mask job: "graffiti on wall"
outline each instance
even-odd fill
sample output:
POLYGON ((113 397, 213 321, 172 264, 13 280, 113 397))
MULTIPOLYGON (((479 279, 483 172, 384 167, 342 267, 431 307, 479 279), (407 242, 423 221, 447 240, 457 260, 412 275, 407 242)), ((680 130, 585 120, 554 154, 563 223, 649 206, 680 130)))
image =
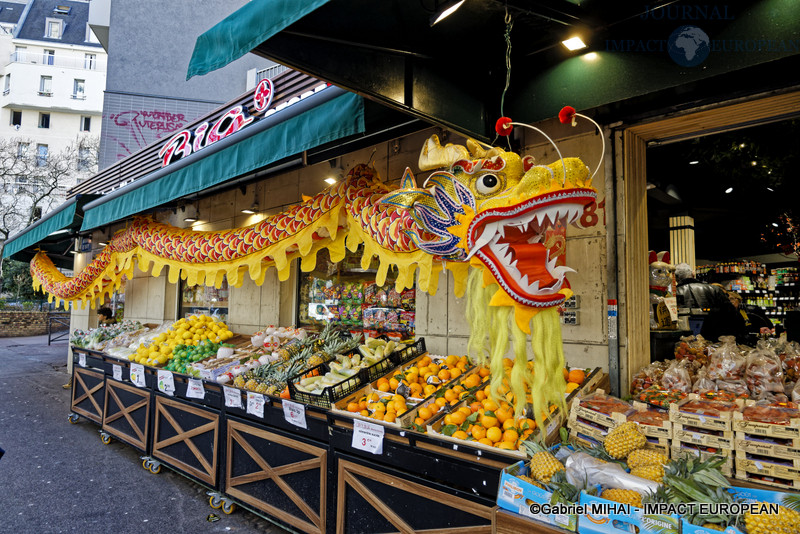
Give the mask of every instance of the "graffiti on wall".
POLYGON ((158 110, 127 110, 121 112, 108 115, 110 130, 108 139, 116 145, 116 160, 125 157, 148 145, 154 141, 183 127, 187 120, 184 114, 158 110))

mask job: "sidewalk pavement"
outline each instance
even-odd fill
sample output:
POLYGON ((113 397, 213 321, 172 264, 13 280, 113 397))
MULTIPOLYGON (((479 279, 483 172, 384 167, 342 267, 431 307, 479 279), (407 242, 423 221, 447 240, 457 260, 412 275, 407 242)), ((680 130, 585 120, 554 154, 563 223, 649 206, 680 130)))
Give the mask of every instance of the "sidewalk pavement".
POLYGON ((48 346, 46 336, 20 338, 0 338, 0 445, 6 452, 0 460, 0 508, 3 512, 3 529, 7 532, 46 534, 66 532, 112 532, 122 534, 174 532, 258 532, 281 533, 285 531, 241 508, 229 517, 209 507, 205 488, 166 468, 156 476, 143 469, 138 451, 115 440, 104 446, 99 437, 99 426, 84 419, 73 425, 67 421, 72 391, 60 387, 66 382, 67 342, 63 341, 48 346), (206 519, 211 512, 217 514, 221 520, 211 523, 206 519))

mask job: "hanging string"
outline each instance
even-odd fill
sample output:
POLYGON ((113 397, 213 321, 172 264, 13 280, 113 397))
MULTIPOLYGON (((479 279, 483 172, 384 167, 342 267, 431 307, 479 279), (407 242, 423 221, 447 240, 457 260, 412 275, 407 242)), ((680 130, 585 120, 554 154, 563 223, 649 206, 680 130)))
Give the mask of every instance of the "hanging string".
MULTIPOLYGON (((505 117, 504 108, 504 101, 508 90, 510 86, 511 72, 511 33, 513 26, 513 19, 509 14, 506 5, 505 17, 504 19, 506 26, 504 37, 506 44, 506 54, 505 58, 506 72, 506 79, 504 88, 501 96, 500 109, 500 116, 505 117)), ((494 145, 497 141, 499 135, 498 133, 492 143, 494 145)), ((510 149, 511 149, 510 139, 506 138, 510 149)))

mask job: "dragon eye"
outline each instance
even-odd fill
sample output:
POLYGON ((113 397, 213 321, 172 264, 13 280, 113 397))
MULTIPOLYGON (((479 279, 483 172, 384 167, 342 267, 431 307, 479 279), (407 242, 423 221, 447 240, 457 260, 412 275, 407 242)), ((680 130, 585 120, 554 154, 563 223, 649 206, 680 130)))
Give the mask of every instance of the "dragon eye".
POLYGON ((477 192, 482 195, 488 195, 497 192, 501 186, 501 181, 495 174, 484 174, 476 179, 475 187, 477 192))

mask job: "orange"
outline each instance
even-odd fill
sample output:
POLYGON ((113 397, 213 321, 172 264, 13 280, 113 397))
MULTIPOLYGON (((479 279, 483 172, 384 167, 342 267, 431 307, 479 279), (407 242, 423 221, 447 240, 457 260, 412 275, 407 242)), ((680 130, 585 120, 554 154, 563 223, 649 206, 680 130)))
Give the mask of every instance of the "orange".
POLYGON ((448 368, 452 368, 456 365, 458 361, 458 357, 454 355, 450 355, 445 359, 445 363, 448 368))
POLYGON ((468 437, 467 433, 463 431, 459 430, 452 434, 452 437, 457 439, 466 440, 468 437))
POLYGON ((425 419, 424 421, 421 417, 417 417, 416 419, 415 417, 414 423, 415 425, 422 426, 425 424, 425 419))
POLYGON ((467 417, 472 414, 472 410, 467 406, 462 406, 458 408, 458 412, 459 411, 465 414, 467 417))
POLYGON ((585 379, 585 372, 581 369, 574 369, 569 372, 568 379, 569 382, 573 382, 579 385, 583 383, 585 379))
POLYGON ((485 410, 490 411, 495 411, 499 408, 498 404, 494 401, 490 399, 485 399, 482 404, 485 410))
POLYGON ((475 392, 475 397, 477 400, 478 401, 482 401, 486 399, 487 398, 486 394, 483 390, 479 390, 475 392))
POLYGON ((470 395, 469 391, 464 391, 459 394, 459 400, 463 399, 468 396, 470 395))
POLYGON ((493 446, 493 442, 489 439, 484 437, 478 440, 479 443, 489 446, 493 446))
MULTIPOLYGON (((365 399, 368 400, 371 402, 376 402, 380 400, 380 395, 379 395, 375 392, 374 392, 369 395, 369 397, 365 399)), ((364 399, 364 397, 361 398, 364 399)))
MULTIPOLYGON (((496 417, 486 415, 482 415, 480 418, 481 425, 488 429, 489 428, 497 427, 498 421, 496 417)), ((498 427, 498 431, 500 430, 498 427)))
POLYGON ((378 412, 376 411, 371 417, 377 420, 384 420, 384 413, 382 412, 378 412))
POLYGON ((519 439, 519 435, 517 431, 513 429, 509 429, 504 432, 502 436, 502 440, 506 442, 515 443, 519 439))
POLYGON ((486 437, 494 443, 501 441, 503 433, 498 427, 493 427, 486 430, 486 437))
POLYGON ((483 437, 484 439, 486 435, 486 429, 481 426, 475 425, 472 428, 471 433, 472 437, 480 441, 483 437))
POLYGON ((440 397, 436 399, 435 402, 439 407, 443 407, 447 402, 447 401, 444 397, 440 397))
POLYGON ((504 368, 511 368, 513 365, 513 361, 507 358, 504 358, 502 363, 504 368))
POLYGON ((384 392, 386 392, 390 391, 390 384, 387 382, 382 382, 384 383, 380 383, 378 386, 379 391, 384 392))
POLYGON ((464 379, 464 386, 468 389, 472 388, 480 384, 481 380, 479 374, 472 374, 464 379))
POLYGON ((433 414, 429 408, 425 407, 419 409, 418 414, 420 419, 426 420, 432 417, 433 414))
POLYGON ((363 410, 367 409, 367 401, 365 400, 363 400, 359 402, 359 406, 361 410, 363 410))
POLYGON ((466 415, 463 412, 457 411, 454 412, 450 414, 452 424, 459 425, 459 426, 464 423, 466 419, 466 415))
POLYGON ((418 363, 419 366, 426 366, 430 364, 431 360, 430 356, 426 355, 419 360, 418 363))
POLYGON ((347 405, 347 411, 352 412, 358 412, 360 411, 360 407, 359 403, 353 402, 352 402, 347 405))
POLYGON ((566 388, 566 393, 570 393, 579 388, 580 384, 573 382, 568 382, 566 388))
POLYGON ((508 429, 516 428, 516 425, 513 419, 508 419, 503 422, 502 427, 503 430, 510 430, 508 429))
POLYGON ((457 385, 452 388, 455 393, 459 394, 463 392, 464 392, 464 388, 460 385, 457 385))
POLYGON ((409 387, 411 394, 411 396, 419 398, 422 394, 423 386, 416 382, 412 382, 409 387))
POLYGON ((451 402, 458 399, 458 395, 454 390, 450 389, 445 392, 444 397, 446 401, 451 402))
POLYGON ((482 406, 480 402, 475 401, 470 404, 469 407, 472 413, 476 412, 477 411, 482 408, 482 406))
POLYGON ((565 381, 568 381, 569 379, 569 375, 570 371, 566 368, 563 368, 562 370, 565 381))
POLYGON ((426 407, 431 411, 432 414, 436 414, 440 410, 440 406, 434 402, 430 404, 426 407))
POLYGON ((437 389, 435 385, 429 384, 428 384, 424 386, 424 393, 426 397, 431 395, 436 392, 437 389))
POLYGON ((396 420, 396 415, 393 413, 387 413, 386 415, 385 413, 383 420, 386 422, 392 423, 393 422, 396 420))
MULTIPOLYGON (((507 420, 511 420, 513 415, 511 411, 506 407, 496 409, 495 414, 500 424, 504 424, 507 420)), ((513 424, 513 419, 512 422, 513 424)))
POLYGON ((429 372, 433 374, 437 374, 438 373, 440 369, 439 365, 435 364, 436 363, 432 363, 428 366, 429 368, 429 372))
POLYGON ((451 375, 450 371, 446 369, 442 369, 437 373, 438 378, 444 382, 450 380, 451 376, 451 375))
POLYGON ((397 387, 399 386, 399 382, 396 378, 392 377, 389 381, 390 390, 392 391, 396 391, 397 387))
POLYGON ((498 442, 495 446, 501 449, 508 450, 516 450, 517 448, 514 444, 506 441, 498 442))
POLYGON ((448 425, 453 424, 452 421, 452 414, 446 414, 443 419, 443 421, 444 425, 448 425))
POLYGON ((460 368, 456 367, 449 371, 450 373, 450 377, 451 379, 455 379, 459 377, 461 375, 462 371, 460 368))
POLYGON ((365 417, 369 417, 370 416, 370 412, 367 410, 365 409, 361 411, 360 414, 361 415, 365 417))
POLYGON ((480 367, 477 374, 482 378, 489 376, 490 372, 489 368, 485 367, 480 367))

